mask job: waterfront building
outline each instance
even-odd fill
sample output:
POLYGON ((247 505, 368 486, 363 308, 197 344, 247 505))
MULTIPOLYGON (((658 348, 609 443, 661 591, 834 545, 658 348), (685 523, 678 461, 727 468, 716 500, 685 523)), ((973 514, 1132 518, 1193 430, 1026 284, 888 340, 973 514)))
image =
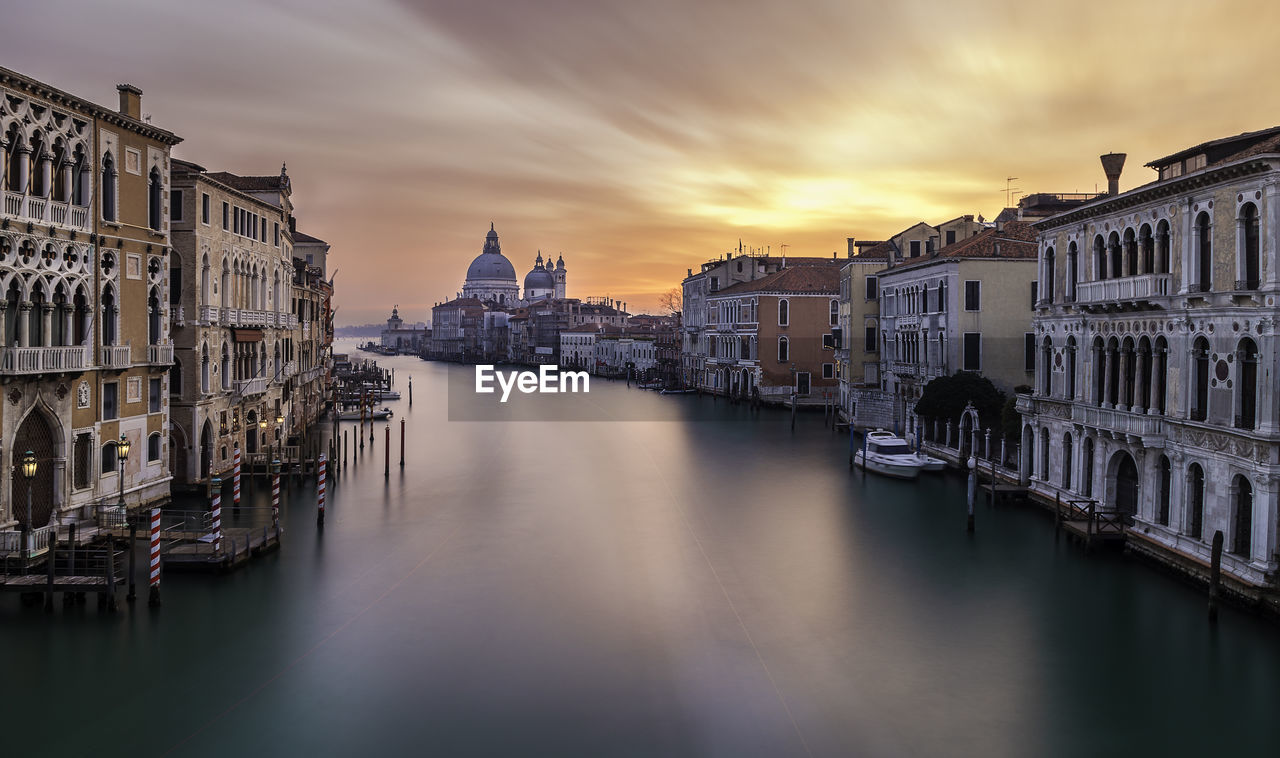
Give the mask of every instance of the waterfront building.
POLYGON ((478 362, 483 322, 483 316, 486 310, 484 303, 476 297, 460 297, 432 307, 432 332, 430 357, 442 360, 465 362, 478 362))
POLYGON ((173 408, 170 433, 176 483, 193 485, 230 471, 237 446, 245 456, 265 455, 288 435, 288 418, 283 430, 276 420, 285 414, 286 382, 298 374, 297 318, 294 312, 291 182, 284 168, 275 176, 242 176, 224 172, 211 172, 192 162, 174 160, 172 188, 174 255, 171 271, 176 357, 171 388, 173 408))
POLYGON ((1033 334, 1037 372, 1032 393, 1018 397, 1024 419, 1021 469, 1034 495, 1042 499, 1089 500, 1127 519, 1127 546, 1204 577, 1215 532, 1225 536, 1222 570, 1247 592, 1274 586, 1277 566, 1277 496, 1280 491, 1280 408, 1276 388, 1280 221, 1280 126, 1206 142, 1149 162, 1156 179, 1124 193, 1117 191, 1124 155, 1102 156, 1110 192, 1094 201, 1037 223, 1040 285, 1033 334))
POLYGON ((605 334, 610 332, 617 333, 621 331, 619 327, 597 323, 589 323, 570 327, 560 333, 560 365, 567 368, 583 369, 594 371, 596 366, 596 346, 599 339, 605 334))
POLYGON ((879 326, 879 272, 888 262, 892 244, 886 241, 869 246, 861 246, 849 239, 849 257, 840 268, 839 303, 839 322, 835 351, 840 413, 846 421, 863 427, 888 415, 884 411, 891 407, 880 385, 879 326))
POLYGON ((703 263, 697 274, 688 268, 686 278, 682 280, 681 343, 681 381, 687 387, 722 394, 728 389, 716 383, 726 376, 722 372, 711 370, 708 360, 715 331, 708 319, 710 297, 733 284, 752 281, 771 275, 788 266, 825 265, 830 263, 830 259, 818 257, 774 256, 743 253, 741 245, 736 253, 703 263))
POLYGON ((392 313, 380 335, 380 345, 385 348, 404 353, 417 353, 421 351, 428 331, 426 325, 422 323, 411 324, 407 325, 399 316, 398 305, 393 307, 392 313))
POLYGON ((709 335, 706 369, 711 385, 727 395, 745 399, 759 398, 765 402, 823 404, 825 394, 838 388, 835 373, 835 333, 838 329, 840 260, 822 259, 820 264, 789 266, 757 280, 739 282, 706 295, 706 316, 709 335))
POLYGON ((1026 222, 1010 221, 914 259, 910 258, 879 273, 881 365, 882 388, 893 398, 891 418, 875 420, 879 425, 911 428, 913 409, 925 385, 933 379, 962 371, 981 374, 1006 393, 1033 380, 1035 366, 1027 349, 1036 277, 1036 230, 1026 222))
POLYGON ((0 430, 5 442, 0 459, 0 530, 0 552, 19 549, 18 529, 48 530, 53 523, 94 517, 106 507, 124 501, 130 508, 165 501, 169 491, 169 372, 173 351, 169 333, 170 208, 168 203, 170 150, 181 138, 142 119, 140 89, 120 84, 118 110, 109 109, 8 69, 0 68, 0 285, 7 294, 0 316, 0 380, 5 384, 0 430), (34 454, 38 471, 29 484, 18 476, 18 465, 27 450, 34 454), (122 469, 117 440, 127 439, 130 451, 122 469))
MULTIPOLYGON (((290 344, 293 348, 283 356, 285 361, 297 360, 297 375, 286 378, 283 390, 287 433, 295 437, 318 421, 336 390, 332 382, 332 347, 334 336, 332 299, 334 288, 320 264, 310 264, 295 254, 293 261, 293 313, 296 323, 290 344)), ((317 248, 330 249, 327 243, 294 230, 294 237, 314 240, 317 248)))

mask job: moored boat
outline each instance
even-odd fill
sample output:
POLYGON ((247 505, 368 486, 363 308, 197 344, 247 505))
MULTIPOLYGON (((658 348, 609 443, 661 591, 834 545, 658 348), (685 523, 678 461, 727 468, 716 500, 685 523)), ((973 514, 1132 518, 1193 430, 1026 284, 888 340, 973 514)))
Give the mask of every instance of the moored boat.
POLYGON ((924 468, 921 458, 906 441, 884 430, 877 430, 865 433, 864 444, 854 452, 854 464, 867 470, 887 476, 904 479, 915 479, 924 468))
POLYGON ((340 420, 361 420, 362 418, 368 420, 376 420, 388 418, 394 414, 389 408, 382 408, 363 412, 359 410, 348 410, 340 412, 339 417, 340 420))

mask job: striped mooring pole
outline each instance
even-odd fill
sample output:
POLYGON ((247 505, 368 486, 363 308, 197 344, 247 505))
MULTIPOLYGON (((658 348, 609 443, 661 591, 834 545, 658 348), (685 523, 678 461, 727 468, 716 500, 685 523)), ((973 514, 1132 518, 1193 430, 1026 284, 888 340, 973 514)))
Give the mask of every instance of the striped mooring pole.
POLYGON ((280 475, 281 462, 277 459, 272 462, 272 527, 278 534, 279 530, 280 475))
POLYGON ((160 573, 161 569, 160 546, 160 534, 161 512, 159 508, 152 508, 150 515, 150 539, 149 546, 150 564, 149 595, 148 606, 157 607, 161 606, 160 593, 160 573))
POLYGON ((324 454, 319 457, 318 463, 317 504, 318 508, 317 515, 317 525, 323 527, 325 516, 326 478, 326 462, 324 454))
POLYGON ((212 481, 213 489, 213 499, 211 507, 211 529, 214 558, 221 555, 222 530, 221 523, 221 507, 222 481, 220 477, 214 477, 212 481))
POLYGON ((241 457, 240 450, 237 443, 234 449, 233 462, 233 507, 239 509, 241 498, 241 457))

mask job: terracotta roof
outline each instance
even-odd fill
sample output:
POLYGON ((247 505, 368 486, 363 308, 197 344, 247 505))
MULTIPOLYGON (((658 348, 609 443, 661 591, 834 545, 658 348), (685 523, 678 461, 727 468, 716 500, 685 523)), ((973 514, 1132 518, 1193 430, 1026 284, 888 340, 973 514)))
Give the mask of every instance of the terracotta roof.
POLYGON ((296 230, 292 233, 292 237, 295 243, 313 243, 328 244, 323 240, 296 230))
POLYGON ((464 297, 452 300, 433 307, 433 310, 437 308, 443 308, 454 307, 459 308, 474 307, 483 308, 483 304, 478 298, 464 297))
POLYGON ((887 260, 894 249, 893 243, 889 241, 881 241, 865 249, 860 249, 857 254, 846 259, 846 261, 856 261, 860 259, 876 259, 887 260))
POLYGON ((206 175, 214 180, 242 191, 264 191, 279 190, 281 186, 281 179, 280 175, 270 176, 242 176, 233 174, 229 172, 210 172, 206 175))
MULTIPOLYGON (((1274 153, 1280 153, 1280 132, 1266 139, 1218 161, 1210 165, 1215 166, 1234 162, 1258 155, 1274 153)), ((1275 128, 1280 131, 1280 126, 1275 128)))
POLYGON ((998 229, 988 228, 979 233, 942 248, 934 254, 910 260, 887 270, 892 271, 916 267, 950 259, 965 258, 990 258, 1033 259, 1037 258, 1037 231, 1031 224, 1020 221, 1010 221, 998 229))
POLYGON ((754 292, 779 292, 793 294, 835 294, 839 288, 839 265, 845 261, 823 258, 824 265, 805 265, 786 268, 757 280, 737 283, 714 293, 708 293, 708 298, 754 292))

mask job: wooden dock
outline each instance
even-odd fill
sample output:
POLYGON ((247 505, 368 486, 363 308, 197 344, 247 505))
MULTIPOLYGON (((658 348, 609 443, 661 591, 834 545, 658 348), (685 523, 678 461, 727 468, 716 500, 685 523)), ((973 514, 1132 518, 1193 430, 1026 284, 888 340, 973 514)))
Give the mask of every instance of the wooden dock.
POLYGON ((160 557, 166 570, 190 571, 209 571, 218 572, 232 570, 245 564, 251 557, 275 550, 280 547, 282 530, 269 526, 256 527, 232 527, 223 529, 220 551, 216 551, 209 535, 202 534, 171 545, 160 557))

